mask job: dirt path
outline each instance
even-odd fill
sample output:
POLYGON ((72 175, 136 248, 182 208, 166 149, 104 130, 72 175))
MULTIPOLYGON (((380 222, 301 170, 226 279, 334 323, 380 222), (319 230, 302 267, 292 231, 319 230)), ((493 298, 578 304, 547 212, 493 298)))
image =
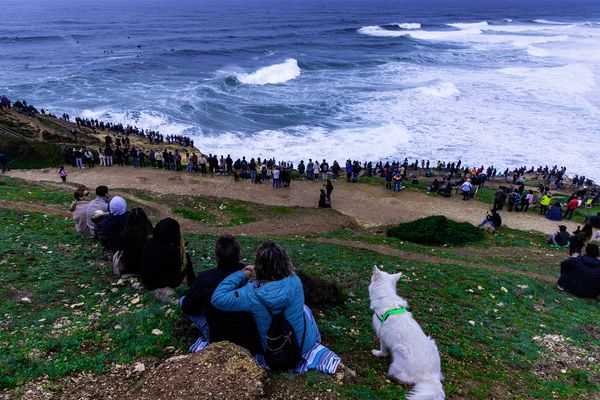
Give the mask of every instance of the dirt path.
MULTIPOLYGON (((80 170, 68 168, 69 180, 92 188, 101 184, 114 188, 141 189, 163 194, 204 195, 244 200, 262 204, 313 207, 317 205, 322 182, 308 181, 293 181, 290 189, 273 190, 269 183, 255 185, 248 181, 235 183, 231 177, 212 176, 204 177, 196 174, 182 173, 146 168, 140 169, 114 166, 80 170)), ((332 196, 332 202, 335 209, 354 220, 359 225, 366 228, 401 223, 432 215, 443 215, 456 221, 465 221, 475 224, 479 224, 490 206, 478 201, 462 201, 458 195, 450 199, 429 196, 421 192, 413 191, 406 191, 396 194, 384 191, 383 186, 364 184, 354 184, 343 181, 337 181, 332 196)), ((528 231, 536 231, 546 233, 556 231, 558 224, 533 213, 513 213, 503 212, 502 217, 505 225, 512 228, 528 231)), ((9 172, 10 176, 35 181, 59 181, 53 168, 42 170, 18 170, 9 172)), ((563 221, 573 231, 577 224, 568 221, 563 221)))

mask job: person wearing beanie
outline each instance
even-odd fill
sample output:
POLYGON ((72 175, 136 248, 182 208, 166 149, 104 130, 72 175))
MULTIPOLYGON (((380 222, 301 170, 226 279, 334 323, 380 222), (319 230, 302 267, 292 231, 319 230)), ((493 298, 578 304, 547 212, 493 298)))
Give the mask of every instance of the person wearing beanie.
POLYGON ((109 215, 105 218, 98 222, 96 232, 96 237, 103 245, 107 249, 114 252, 118 250, 120 236, 126 225, 128 215, 126 202, 121 196, 114 196, 111 200, 108 206, 109 215))

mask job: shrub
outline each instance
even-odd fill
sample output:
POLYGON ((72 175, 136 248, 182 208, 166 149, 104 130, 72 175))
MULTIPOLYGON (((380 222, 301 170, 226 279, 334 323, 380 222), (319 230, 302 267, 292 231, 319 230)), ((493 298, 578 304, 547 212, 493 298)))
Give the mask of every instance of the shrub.
POLYGON ((387 229, 387 235, 393 237, 415 243, 430 245, 439 245, 443 244, 452 245, 464 245, 479 242, 483 240, 485 235, 482 230, 466 222, 461 223, 450 220, 443 216, 431 216, 403 224, 387 229))

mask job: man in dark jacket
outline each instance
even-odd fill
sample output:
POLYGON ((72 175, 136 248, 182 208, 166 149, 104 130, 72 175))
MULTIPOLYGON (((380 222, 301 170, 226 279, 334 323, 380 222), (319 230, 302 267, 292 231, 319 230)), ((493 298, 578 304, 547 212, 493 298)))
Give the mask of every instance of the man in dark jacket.
POLYGON ((502 210, 505 204, 507 197, 508 196, 506 192, 503 188, 499 188, 499 190, 495 193, 493 206, 492 211, 495 211, 502 210))
POLYGON ((600 295, 600 261, 598 258, 600 255, 599 246, 590 242, 586 247, 585 252, 585 256, 572 257, 561 262, 561 274, 557 284, 558 289, 562 291, 567 291, 578 296, 588 298, 594 298, 600 295))
POLYGON ((221 236, 216 242, 214 251, 217 264, 217 268, 201 271, 197 276, 191 288, 180 301, 182 310, 205 335, 208 342, 229 341, 246 348, 253 354, 262 351, 254 319, 250 313, 220 311, 211 305, 211 298, 215 290, 222 280, 232 273, 241 270, 245 267, 240 261, 240 242, 232 236, 221 236), (202 326, 203 315, 208 323, 208 333, 202 326))
POLYGON ((559 231, 554 233, 549 236, 548 241, 550 244, 556 247, 561 247, 568 246, 570 241, 570 235, 567 231, 567 227, 564 225, 559 225, 559 231))

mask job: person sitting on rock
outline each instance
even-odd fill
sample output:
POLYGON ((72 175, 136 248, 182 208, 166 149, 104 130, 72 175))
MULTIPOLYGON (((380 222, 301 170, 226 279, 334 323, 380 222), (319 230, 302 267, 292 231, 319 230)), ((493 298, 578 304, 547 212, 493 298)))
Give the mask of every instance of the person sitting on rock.
POLYGON ((210 342, 229 341, 245 348, 253 354, 259 353, 261 349, 256 326, 252 315, 248 312, 225 312, 214 307, 211 303, 212 295, 219 284, 231 273, 241 270, 246 266, 240 262, 240 253, 241 247, 239 242, 234 236, 222 236, 215 242, 214 253, 217 267, 202 271, 197 275, 190 289, 180 300, 181 309, 200 331, 201 336, 190 350, 196 352, 206 347, 210 342))
POLYGON ((74 194, 75 201, 72 204, 70 209, 73 213, 73 218, 75 222, 75 230, 79 233, 86 238, 90 238, 94 236, 91 232, 87 223, 87 213, 86 215, 87 208, 90 202, 89 199, 89 192, 86 188, 82 187, 77 189, 74 194))
POLYGON ((264 242, 257 251, 254 266, 249 266, 228 276, 219 284, 212 297, 212 305, 222 311, 237 312, 251 312, 257 325, 261 346, 266 357, 257 356, 257 361, 264 367, 270 367, 268 354, 271 354, 273 349, 267 349, 267 333, 270 329, 272 320, 277 316, 283 314, 294 334, 290 336, 298 344, 299 359, 288 360, 297 366, 290 368, 295 372, 300 373, 311 369, 331 374, 335 373, 339 366, 343 367, 338 356, 320 344, 320 335, 315 321, 309 308, 305 306, 303 286, 299 278, 295 273, 293 265, 286 251, 274 242, 264 242))
POLYGON ((575 295, 586 298, 595 298, 600 295, 600 258, 600 251, 597 244, 589 243, 586 247, 585 252, 585 256, 571 257, 561 262, 561 268, 560 277, 557 283, 557 288, 561 291, 567 291, 575 295))
POLYGON ((126 201, 121 196, 115 196, 110 200, 108 207, 109 215, 98 223, 95 233, 95 237, 101 242, 104 247, 113 252, 118 250, 119 243, 121 234, 125 227, 128 216, 126 201))
POLYGON ((570 235, 567 231, 567 227, 564 225, 559 225, 559 231, 549 235, 548 239, 548 243, 555 247, 564 247, 569 245, 570 235))
POLYGON ((140 276, 143 284, 148 290, 152 290, 164 288, 169 288, 176 289, 186 277, 190 286, 194 279, 194 274, 189 254, 185 251, 185 244, 182 237, 179 223, 175 220, 171 218, 165 218, 157 223, 150 238, 146 242, 142 252, 140 276))

